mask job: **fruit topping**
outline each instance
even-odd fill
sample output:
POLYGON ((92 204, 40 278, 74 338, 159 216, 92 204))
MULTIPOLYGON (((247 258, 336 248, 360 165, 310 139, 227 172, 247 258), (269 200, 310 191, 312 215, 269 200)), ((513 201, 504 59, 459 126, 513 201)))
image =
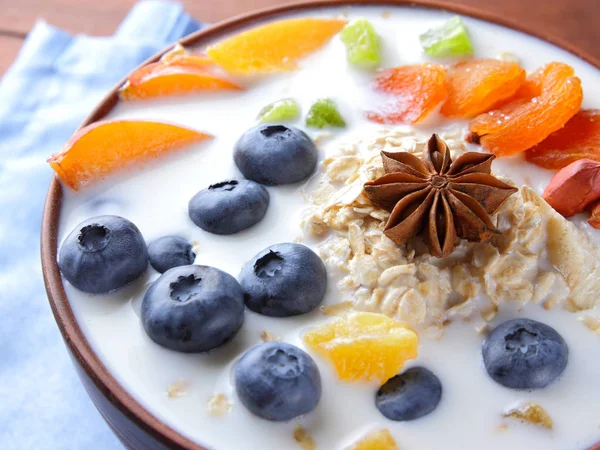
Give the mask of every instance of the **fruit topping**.
POLYGON ((286 122, 295 120, 300 115, 300 108, 297 102, 289 97, 272 103, 263 108, 259 113, 258 118, 261 123, 286 122))
POLYGON ((348 450, 398 450, 397 445, 389 431, 385 429, 371 432, 349 448, 348 450))
POLYGON ((266 189, 258 183, 248 180, 228 180, 211 185, 207 188, 198 192, 190 201, 188 207, 189 217, 200 228, 211 233, 223 235, 233 234, 253 226, 263 219, 269 206, 270 198, 266 189))
POLYGON ((344 381, 376 380, 380 382, 385 382, 399 372, 403 367, 406 361, 417 357, 418 337, 416 333, 402 324, 383 314, 360 312, 356 312, 307 332, 304 336, 304 341, 308 347, 330 360, 334 367, 339 378, 344 381))
POLYGON ((346 21, 334 19, 308 18, 296 18, 269 23, 235 35, 208 47, 207 52, 208 56, 228 72, 235 74, 251 74, 275 72, 294 70, 298 67, 298 61, 323 46, 346 25, 346 21))
POLYGON ((270 246, 260 252, 251 260, 244 265, 239 278, 244 294, 245 301, 248 308, 257 313, 274 317, 287 317, 306 313, 317 307, 324 297, 327 285, 327 274, 325 266, 319 256, 307 247, 300 244, 290 243, 282 243, 270 246))
POLYGON ((567 366, 568 358, 568 347, 562 337, 551 327, 542 323, 528 319, 513 319, 505 322, 497 326, 488 336, 483 345, 482 353, 485 367, 489 375, 497 382, 506 387, 516 389, 534 389, 543 388, 558 378, 567 366))
POLYGON ((377 76, 373 84, 373 90, 386 94, 380 105, 374 110, 366 113, 366 117, 371 121, 384 124, 409 123, 417 123, 423 120, 446 98, 447 94, 445 70, 443 66, 435 64, 422 64, 398 67, 390 69, 377 76))
POLYGON ((142 302, 141 315, 142 324, 147 334, 155 343, 172 350, 189 353, 204 352, 220 346, 232 338, 242 326, 244 319, 243 293, 237 281, 230 275, 218 269, 206 266, 190 265, 172 268, 160 276, 147 291, 142 302))
POLYGON ((413 367, 390 379, 377 391, 375 401, 377 409, 388 419, 396 421, 411 421, 427 415, 436 409, 441 399, 442 393, 442 386, 437 376, 427 369, 422 367, 413 367))
POLYGON ((303 180, 313 173, 317 163, 317 148, 311 139, 302 131, 294 127, 279 124, 275 125, 260 125, 252 128, 245 132, 236 143, 234 147, 234 160, 237 166, 244 176, 249 179, 265 185, 271 185, 292 184, 303 180))
POLYGON ((441 109, 441 114, 447 117, 458 118, 470 118, 489 110, 498 103, 512 97, 525 80, 525 70, 513 62, 507 62, 494 59, 476 59, 458 63, 449 67, 446 72, 446 85, 448 92, 448 96, 441 109))
POLYGON ((384 234, 397 244, 402 245, 415 236, 422 234, 431 254, 437 257, 447 257, 455 250, 457 237, 473 242, 482 242, 499 232, 490 218, 516 189, 490 175, 493 155, 474 152, 464 153, 453 163, 448 145, 434 133, 420 159, 408 152, 381 152, 385 175, 364 185, 365 194, 374 205, 392 212, 384 229, 384 234))
POLYGON ((242 90, 241 87, 225 79, 210 73, 206 69, 188 64, 162 63, 150 63, 146 68, 130 76, 127 83, 122 87, 119 93, 120 97, 125 100, 152 98, 156 97, 174 95, 184 95, 201 92, 228 90, 242 90))
POLYGON ((337 127, 342 128, 346 126, 346 123, 340 113, 335 103, 331 99, 325 98, 323 99, 319 99, 312 104, 306 118, 306 125, 310 127, 321 129, 327 127, 337 127))
POLYGON ((211 138, 211 136, 191 129, 165 123, 146 121, 118 120, 96 122, 81 129, 68 141, 61 151, 50 157, 48 161, 61 180, 72 189, 77 190, 86 184, 99 180, 110 174, 126 167, 132 167, 153 159, 161 155, 190 144, 211 138))
POLYGON ((450 57, 471 55, 473 52, 472 47, 467 30, 460 16, 454 16, 439 27, 430 29, 419 37, 420 42, 426 54, 433 57, 450 57))
POLYGON ((138 228, 130 221, 121 217, 108 215, 91 218, 79 224, 66 238, 60 248, 58 265, 63 276, 68 282, 81 291, 96 294, 109 293, 130 283, 140 276, 146 270, 148 263, 148 254, 144 239, 138 228))
POLYGON ((580 159, 587 158, 600 162, 600 110, 590 109, 581 110, 568 121, 564 127, 551 134, 543 141, 526 151, 526 159, 530 162, 544 168, 558 170, 580 159))
POLYGON ((311 411, 317 406, 321 395, 321 378, 316 364, 309 355, 297 347, 286 343, 276 342, 260 344, 246 352, 236 365, 234 373, 236 391, 240 400, 249 411, 264 419, 272 421, 287 421, 311 411))
POLYGON ((164 236, 152 242, 148 247, 148 254, 150 263, 153 268, 162 274, 171 268, 175 267, 193 264, 196 256, 192 249, 192 245, 182 238, 178 236, 164 236))
POLYGON ((594 228, 596 229, 600 229, 600 201, 598 201, 591 207, 590 211, 590 215, 588 219, 588 223, 594 228))
POLYGON ((340 37, 346 48, 348 62, 361 68, 372 69, 378 67, 381 61, 381 48, 380 39, 370 22, 362 17, 347 24, 340 33, 340 37))
POLYGON ((478 116, 470 122, 470 131, 475 135, 470 138, 480 142, 484 149, 498 155, 509 155, 525 151, 541 142, 552 133, 560 129, 579 111, 583 96, 580 79, 575 76, 572 68, 564 63, 552 62, 531 74, 517 92, 513 100, 501 107, 478 116))
POLYGON ((207 56, 203 54, 190 52, 179 43, 176 43, 174 47, 160 58, 160 62, 171 65, 188 66, 203 68, 208 68, 216 64, 207 56))
POLYGON ((600 162, 594 161, 590 159, 580 159, 570 164, 555 174, 546 188, 543 193, 543 197, 554 209, 565 217, 570 217, 585 210, 600 198, 600 162))

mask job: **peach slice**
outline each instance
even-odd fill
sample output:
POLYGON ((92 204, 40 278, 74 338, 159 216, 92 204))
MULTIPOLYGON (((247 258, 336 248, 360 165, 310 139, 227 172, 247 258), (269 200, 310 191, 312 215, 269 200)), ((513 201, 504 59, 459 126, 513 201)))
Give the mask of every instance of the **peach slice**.
POLYGON ((176 64, 165 64, 161 62, 157 62, 148 65, 133 73, 120 92, 120 97, 125 100, 149 98, 172 95, 183 95, 200 92, 226 90, 243 90, 240 86, 222 78, 216 76, 201 68, 176 64))
POLYGON ((212 136, 192 129, 160 122, 124 120, 108 120, 94 123, 77 131, 61 150, 49 158, 48 162, 63 182, 74 190, 78 190, 83 186, 98 180, 124 167, 130 167, 148 161, 166 153, 190 144, 211 138, 212 136))
POLYGON ((277 72, 295 70, 298 65, 298 60, 317 50, 325 44, 346 25, 346 21, 337 19, 307 18, 297 18, 278 21, 266 24, 235 35, 208 47, 207 52, 208 56, 226 71, 233 74, 251 74, 277 72))
POLYGON ((448 92, 448 97, 441 109, 441 114, 447 117, 456 118, 470 118, 489 110, 496 104, 513 96, 525 80, 525 70, 515 63, 491 59, 475 59, 469 61, 461 62, 449 67, 446 72, 446 80, 448 92))
POLYGON ((480 142, 484 149, 498 155, 510 155, 524 151, 539 143, 552 133, 562 128, 580 109, 583 97, 580 79, 574 75, 574 70, 568 64, 553 62, 542 67, 528 77, 525 83, 520 87, 512 101, 498 109, 477 116, 470 123, 470 140, 480 142))
POLYGON ((420 64, 399 67, 387 70, 375 78, 373 88, 377 91, 388 95, 381 105, 377 106, 376 110, 367 112, 366 116, 368 120, 379 123, 419 123, 440 104, 447 97, 447 90, 445 80, 445 70, 443 66, 436 64, 420 64))

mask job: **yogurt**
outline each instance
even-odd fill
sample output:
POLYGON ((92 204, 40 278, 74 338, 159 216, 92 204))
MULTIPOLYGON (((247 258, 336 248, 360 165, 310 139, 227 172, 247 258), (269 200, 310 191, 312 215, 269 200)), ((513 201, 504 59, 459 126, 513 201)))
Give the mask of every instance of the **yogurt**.
MULTIPOLYGON (((482 336, 474 332, 472 324, 457 322, 450 325, 439 342, 422 336, 417 363, 431 369, 440 379, 444 389, 441 403, 432 414, 412 422, 393 422, 384 418, 373 405, 377 385, 339 382, 328 362, 314 355, 323 379, 323 396, 314 412, 287 423, 274 423, 252 416, 236 398, 232 385, 232 366, 245 351, 261 342, 263 331, 302 348, 302 331, 332 320, 318 312, 290 318, 270 318, 247 311, 245 324, 232 342, 208 354, 181 354, 159 347, 147 337, 139 321, 139 306, 147 287, 159 274, 150 268, 145 276, 116 293, 100 297, 80 292, 65 282, 65 289, 76 318, 86 338, 108 370, 136 400, 166 424, 197 443, 216 450, 300 449, 293 437, 295 426, 302 425, 322 449, 343 449, 371 430, 388 428, 402 450, 476 450, 585 449, 600 440, 600 357, 600 339, 575 319, 576 315, 561 309, 547 311, 535 304, 518 311, 503 309, 494 323, 517 316, 534 318, 557 329, 570 347, 569 364, 561 379, 544 389, 530 392, 509 390, 495 383, 484 370, 481 355, 482 336), (541 404, 555 422, 551 431, 501 418, 504 411, 515 404, 529 401, 541 404), (215 394, 224 394, 233 407, 229 413, 218 418, 209 413, 206 405, 215 394), (181 396, 168 396, 169 386, 179 386, 181 396)), ((194 243, 197 264, 211 265, 236 276, 245 262, 270 244, 295 241, 301 236, 300 223, 305 204, 306 184, 268 188, 272 200, 265 218, 254 227, 230 236, 211 235, 194 226, 187 214, 188 200, 198 191, 216 182, 241 176, 232 159, 232 147, 239 136, 254 124, 261 107, 287 96, 297 100, 305 114, 313 100, 327 96, 336 102, 349 127, 318 144, 322 160, 341 142, 356 139, 378 128, 362 119, 363 104, 368 106, 370 74, 349 67, 340 38, 336 36, 326 47, 302 61, 300 70, 256 79, 246 91, 202 95, 143 102, 119 102, 108 119, 146 119, 177 123, 213 134, 216 138, 132 171, 118 175, 75 193, 65 188, 59 227, 59 243, 80 222, 96 215, 113 214, 128 218, 138 226, 148 242, 165 235, 178 234, 194 243)), ((405 7, 354 7, 321 9, 300 15, 331 17, 366 17, 378 32, 383 44, 383 68, 425 61, 417 36, 453 16, 447 12, 405 7)), ((505 51, 517 55, 528 72, 552 60, 570 64, 581 79, 586 98, 583 107, 592 107, 600 101, 600 74, 597 69, 561 49, 528 35, 475 19, 464 18, 478 57, 496 57, 505 51)), ((496 159, 493 171, 541 192, 553 174, 516 157, 496 159)), ((341 301, 332 276, 324 305, 341 301)), ((600 242, 600 232, 586 228, 596 242, 600 242)), ((432 129, 446 124, 429 121, 432 129)), ((313 138, 324 133, 306 130, 313 138)), ((316 249, 316 243, 304 242, 316 249)))

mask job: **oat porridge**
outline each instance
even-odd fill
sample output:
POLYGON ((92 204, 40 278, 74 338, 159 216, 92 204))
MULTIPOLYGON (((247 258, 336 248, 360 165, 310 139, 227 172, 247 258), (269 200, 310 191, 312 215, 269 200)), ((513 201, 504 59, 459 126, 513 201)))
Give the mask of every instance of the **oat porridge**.
POLYGON ((600 137, 600 113, 592 108, 600 100, 600 73, 577 58, 547 43, 496 25, 435 10, 372 6, 324 8, 252 24, 199 49, 176 46, 158 61, 130 74, 107 118, 82 129, 49 161, 63 184, 64 197, 60 215, 58 262, 67 296, 83 334, 111 374, 147 410, 182 435, 210 449, 433 450, 586 450, 599 442, 600 392, 596 387, 600 364, 594 356, 600 351, 600 230, 600 150, 593 145, 600 137))

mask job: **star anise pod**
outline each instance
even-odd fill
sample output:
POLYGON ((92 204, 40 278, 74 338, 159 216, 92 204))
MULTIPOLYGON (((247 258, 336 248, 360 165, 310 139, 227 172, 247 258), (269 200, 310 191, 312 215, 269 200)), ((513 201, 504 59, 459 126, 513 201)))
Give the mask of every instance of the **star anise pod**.
POLYGON ((431 254, 437 257, 448 257, 456 246, 457 237, 474 242, 483 242, 498 232, 490 218, 516 189, 491 176, 491 165, 495 155, 475 152, 469 152, 462 155, 453 163, 446 143, 434 133, 420 159, 408 152, 381 152, 385 175, 364 185, 365 192, 373 204, 392 213, 385 226, 385 235, 398 244, 403 244, 416 235, 422 234, 431 254))

